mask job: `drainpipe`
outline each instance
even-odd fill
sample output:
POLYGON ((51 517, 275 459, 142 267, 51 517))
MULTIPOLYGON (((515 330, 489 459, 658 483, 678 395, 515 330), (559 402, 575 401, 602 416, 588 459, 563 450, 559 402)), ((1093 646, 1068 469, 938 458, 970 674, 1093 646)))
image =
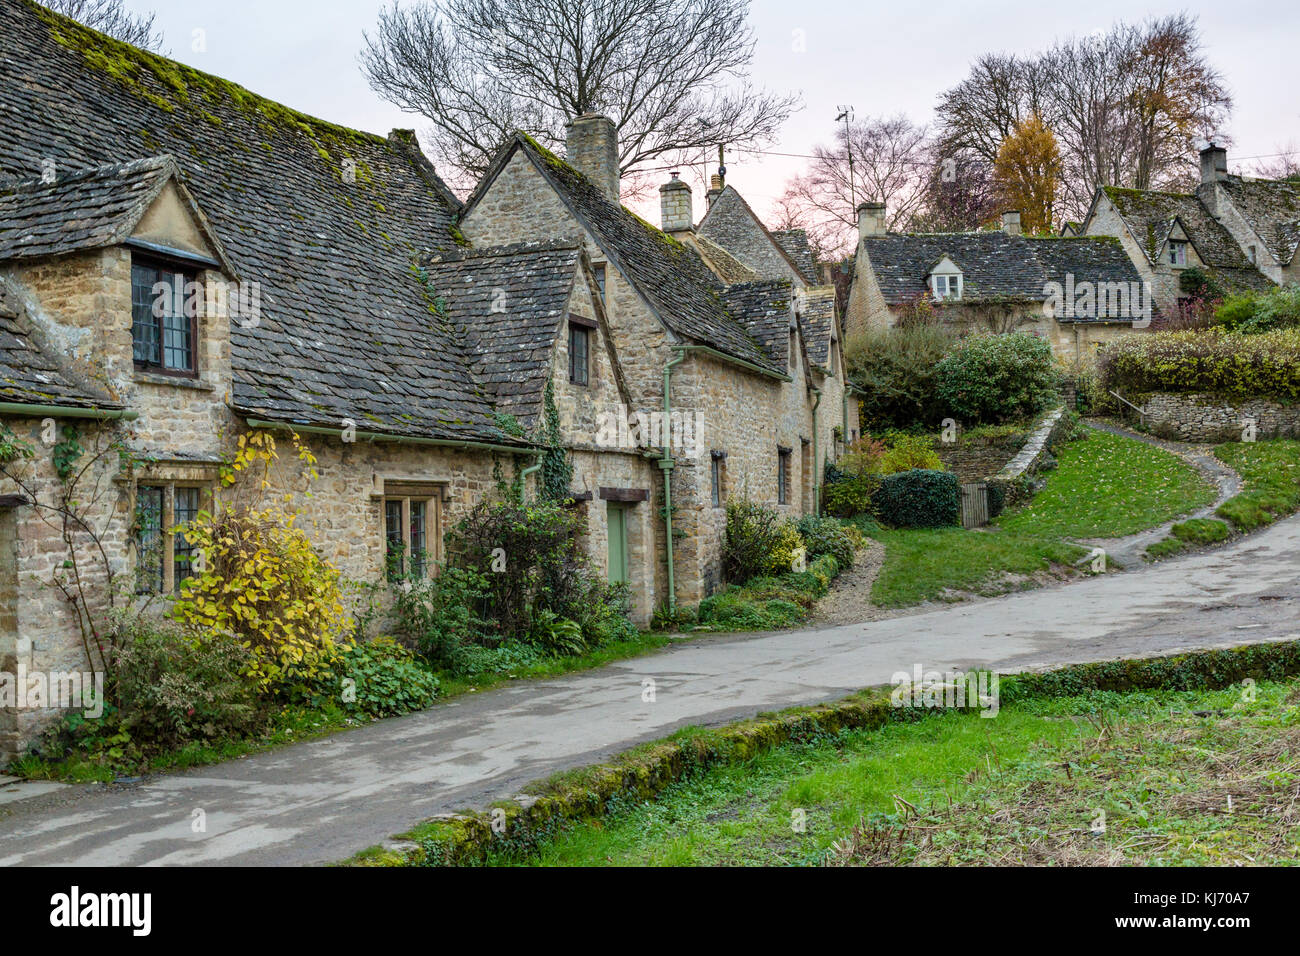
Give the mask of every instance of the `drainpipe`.
POLYGON ((675 593, 671 486, 671 475, 674 465, 670 447, 671 435, 671 380, 672 370, 686 359, 685 349, 678 348, 676 357, 666 363, 663 372, 664 397, 663 440, 663 456, 658 463, 663 473, 665 497, 666 564, 667 576, 667 605, 670 616, 675 613, 675 593))
POLYGON ((536 463, 523 469, 520 474, 518 481, 518 492, 520 501, 523 501, 526 488, 526 483, 527 477, 541 469, 542 465, 541 457, 543 453, 537 453, 536 463))
POLYGON ((822 391, 814 387, 813 391, 816 397, 812 410, 812 432, 814 476, 814 516, 820 516, 820 483, 821 473, 818 467, 818 432, 817 411, 822 398, 822 391))

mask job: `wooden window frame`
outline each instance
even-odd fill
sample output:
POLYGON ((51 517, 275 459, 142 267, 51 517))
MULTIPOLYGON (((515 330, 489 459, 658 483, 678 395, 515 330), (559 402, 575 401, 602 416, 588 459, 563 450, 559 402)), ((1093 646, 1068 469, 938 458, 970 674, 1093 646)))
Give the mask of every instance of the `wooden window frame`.
POLYGON ((789 505, 790 467, 792 448, 778 447, 778 470, 777 474, 778 492, 778 505, 789 505))
MULTIPOLYGON (((199 490, 198 510, 211 509, 213 485, 207 481, 154 479, 137 481, 133 504, 133 512, 138 518, 139 498, 139 488, 158 488, 162 490, 161 513, 159 520, 159 547, 162 565, 160 586, 155 590, 153 581, 143 587, 138 579, 136 585, 136 594, 178 595, 180 582, 176 576, 176 536, 175 532, 176 492, 178 488, 199 490)), ((140 571, 145 552, 140 539, 140 530, 138 526, 133 537, 136 550, 136 573, 140 571)))
POLYGON ((440 561, 443 528, 442 497, 439 491, 431 488, 415 487, 408 490, 396 487, 385 489, 380 508, 382 539, 384 547, 384 576, 389 579, 408 577, 408 562, 413 554, 411 528, 412 503, 424 504, 424 541, 423 556, 418 573, 412 576, 418 580, 427 578, 440 561), (400 565, 395 575, 389 548, 388 505, 396 502, 400 508, 403 551, 401 555, 400 565))
POLYGON ((599 297, 603 307, 607 302, 607 294, 608 272, 606 263, 594 263, 592 266, 592 273, 597 285, 599 297))
MULTIPOLYGON (((158 337, 158 355, 160 360, 156 363, 135 358, 135 268, 152 269, 159 273, 166 272, 172 276, 181 275, 185 284, 193 282, 203 286, 206 294, 206 286, 200 278, 201 270, 163 256, 132 253, 130 265, 131 276, 130 287, 132 326, 132 346, 133 364, 136 369, 150 373, 180 378, 195 379, 199 378, 200 332, 197 313, 188 316, 191 368, 179 369, 167 366, 165 361, 166 351, 164 317, 154 316, 156 333, 158 337)), ((188 301, 182 286, 182 302, 188 301)))
POLYGON ((571 316, 568 322, 568 358, 569 372, 568 379, 571 384, 581 387, 590 387, 592 326, 571 316), (575 339, 582 339, 583 360, 580 367, 576 360, 575 339), (578 373, 581 372, 580 381, 578 373))

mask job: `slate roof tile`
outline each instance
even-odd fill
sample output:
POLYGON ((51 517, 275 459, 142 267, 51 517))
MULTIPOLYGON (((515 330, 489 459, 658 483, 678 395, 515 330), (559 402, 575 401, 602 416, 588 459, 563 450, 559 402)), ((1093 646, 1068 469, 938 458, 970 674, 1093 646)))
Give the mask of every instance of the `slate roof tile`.
POLYGON ((458 202, 419 153, 412 134, 396 131, 387 138, 339 127, 274 103, 220 78, 111 40, 26 0, 0 0, 4 40, 0 61, 0 176, 29 180, 49 157, 63 170, 97 167, 170 152, 241 279, 260 283, 262 315, 255 327, 232 327, 233 405, 250 416, 337 427, 347 417, 363 428, 398 435, 511 443, 491 419, 491 402, 472 376, 471 359, 454 327, 435 316, 414 264, 422 252, 455 248, 458 202))
MULTIPOLYGON (((730 312, 724 302, 722 280, 710 270, 696 250, 672 238, 611 199, 580 172, 520 132, 505 145, 492 166, 498 170, 518 148, 526 153, 613 262, 621 269, 670 330, 684 339, 713 347, 723 353, 771 371, 781 370, 750 333, 743 318, 730 312)), ((466 204, 471 209, 492 180, 491 170, 466 204)))
POLYGON ((963 303, 1010 301, 1041 302, 1047 298, 1046 286, 1050 281, 1065 285, 1067 274, 1073 274, 1076 282, 1140 282, 1140 277, 1118 239, 1111 237, 1063 237, 1045 238, 1008 235, 998 230, 969 233, 921 234, 893 234, 865 239, 859 247, 867 254, 887 304, 903 304, 926 292, 929 273, 945 255, 963 272, 963 303))

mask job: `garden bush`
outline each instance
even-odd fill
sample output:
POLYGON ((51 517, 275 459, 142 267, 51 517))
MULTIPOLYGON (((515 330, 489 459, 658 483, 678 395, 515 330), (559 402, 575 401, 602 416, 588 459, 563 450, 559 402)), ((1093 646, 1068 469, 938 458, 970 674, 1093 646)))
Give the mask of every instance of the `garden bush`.
POLYGON ((257 510, 242 506, 221 505, 213 512, 203 512, 182 530, 186 538, 202 556, 202 571, 183 583, 181 594, 173 606, 173 616, 193 631, 231 634, 250 651, 249 672, 264 692, 282 694, 292 691, 293 686, 327 672, 338 651, 337 644, 349 638, 354 627, 345 606, 339 572, 317 554, 305 532, 295 526, 296 515, 276 508, 257 510))
POLYGON ((124 615, 115 623, 113 641, 116 650, 109 674, 109 695, 116 707, 116 725, 144 752, 161 751, 194 741, 236 738, 257 732, 265 723, 268 713, 253 679, 248 676, 252 653, 232 636, 218 632, 195 636, 174 623, 124 615))
POLYGON ((349 713, 375 718, 399 715, 427 708, 436 699, 439 683, 435 675, 404 646, 389 638, 378 638, 372 641, 351 644, 342 649, 328 677, 315 681, 309 702, 319 706, 331 702, 349 713))
POLYGON ((1223 300, 1215 310, 1215 322, 1226 330, 1250 334, 1300 327, 1300 284, 1292 284, 1265 291, 1253 291, 1231 296, 1223 300))
POLYGON ((737 500, 728 503, 726 528, 722 552, 723 574, 725 580, 735 584, 743 584, 756 577, 781 573, 792 569, 795 550, 804 544, 794 524, 784 519, 775 510, 748 500, 737 500))
MULTIPOLYGON (((841 567, 846 568, 852 567, 855 549, 858 545, 853 536, 837 519, 812 516, 805 516, 797 522, 796 527, 804 542, 807 558, 811 562, 825 555, 832 555, 841 567)), ((861 536, 857 529, 850 525, 852 530, 860 541, 861 536)))
POLYGON ((946 414, 936 391, 936 370, 939 363, 958 343, 958 334, 949 325, 918 323, 905 328, 871 330, 850 337, 846 343, 845 358, 850 378, 857 387, 863 426, 873 430, 888 427, 907 427, 919 422, 927 427, 938 426, 946 414))
POLYGON ((892 446, 884 454, 881 461, 881 473, 887 475, 915 469, 942 470, 942 462, 933 448, 932 438, 926 435, 900 434, 895 439, 892 446))
POLYGON ((887 448, 884 443, 869 437, 865 437, 850 445, 836 463, 827 461, 824 472, 822 495, 823 507, 830 514, 844 519, 869 512, 871 495, 878 486, 887 448))
POLYGON ((465 647, 493 644, 498 640, 491 623, 478 615, 489 593, 489 585, 485 575, 476 570, 443 566, 435 576, 404 582, 392 589, 394 597, 392 616, 394 635, 405 646, 416 651, 433 666, 454 671, 465 647))
POLYGON ((992 335, 975 335, 964 340, 936 365, 935 374, 936 395, 945 413, 968 425, 987 423, 994 424, 1026 418, 1046 408, 1055 397, 1056 376, 1052 364, 1051 348, 1046 340, 1028 333, 1012 333, 992 335))
POLYGON ((515 501, 480 502, 447 534, 449 565, 478 572, 487 592, 475 601, 476 614, 504 636, 528 635, 544 610, 562 618, 573 619, 586 593, 585 581, 591 576, 576 540, 579 531, 577 513, 554 501, 519 502, 515 501))
POLYGON ((1292 402, 1300 397, 1300 328, 1249 335, 1231 334, 1217 328, 1203 331, 1161 332, 1127 336, 1103 347, 1098 354, 1099 376, 1106 387, 1131 395, 1154 391, 1215 393, 1234 398, 1262 397, 1292 402))
POLYGON ((917 469, 886 476, 873 500, 876 515, 882 523, 894 527, 932 528, 956 525, 960 514, 960 487, 957 477, 949 472, 917 469))

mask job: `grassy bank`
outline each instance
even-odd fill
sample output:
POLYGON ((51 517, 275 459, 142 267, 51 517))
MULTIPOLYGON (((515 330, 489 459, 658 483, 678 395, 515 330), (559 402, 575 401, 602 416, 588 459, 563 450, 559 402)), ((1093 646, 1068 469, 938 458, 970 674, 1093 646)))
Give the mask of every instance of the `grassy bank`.
POLYGON ((872 601, 882 607, 903 607, 938 598, 949 592, 997 593, 1034 583, 1033 576, 1070 567, 1088 553, 1067 540, 1116 537, 1153 527, 1214 502, 1215 488, 1194 468, 1175 455, 1137 440, 1089 429, 1085 437, 1060 447, 1057 468, 1047 474, 1046 485, 1025 505, 1003 514, 985 529, 889 530, 871 533, 886 546, 886 560, 872 590, 872 601))
MULTIPOLYGON (((521 862, 534 865, 723 865, 1180 864, 1213 865, 1300 862, 1300 807, 1300 681, 1293 679, 1243 688, 1193 692, 1095 692, 1075 697, 1026 699, 1003 708, 994 720, 966 712, 949 712, 876 730, 851 730, 776 749, 741 764, 719 768, 668 788, 656 801, 627 806, 599 823, 582 825, 545 842, 521 862)), ((521 859, 504 853, 490 855, 489 862, 515 865, 521 859)))

